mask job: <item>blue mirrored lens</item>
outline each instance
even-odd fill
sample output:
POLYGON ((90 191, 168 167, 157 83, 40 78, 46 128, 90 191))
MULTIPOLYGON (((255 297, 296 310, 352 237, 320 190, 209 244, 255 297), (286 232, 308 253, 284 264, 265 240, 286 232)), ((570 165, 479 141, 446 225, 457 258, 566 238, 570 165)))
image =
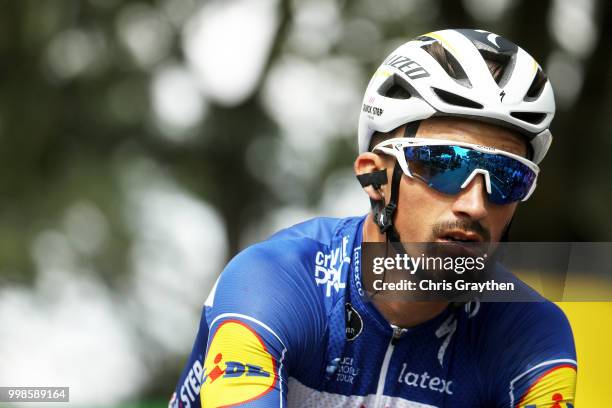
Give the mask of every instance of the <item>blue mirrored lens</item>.
POLYGON ((463 182, 472 174, 475 169, 483 169, 489 172, 492 190, 488 200, 496 204, 506 204, 521 200, 528 194, 536 177, 535 172, 524 164, 510 157, 482 152, 458 146, 439 145, 441 146, 421 146, 404 148, 405 154, 411 173, 425 182, 431 187, 443 193, 450 194, 457 194, 461 189, 463 182))

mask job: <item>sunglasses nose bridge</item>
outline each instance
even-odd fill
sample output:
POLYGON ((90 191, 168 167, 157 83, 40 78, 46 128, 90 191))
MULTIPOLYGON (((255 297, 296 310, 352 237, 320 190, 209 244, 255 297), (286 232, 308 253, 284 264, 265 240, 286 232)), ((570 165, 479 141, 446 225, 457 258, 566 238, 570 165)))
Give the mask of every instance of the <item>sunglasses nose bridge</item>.
POLYGON ((461 190, 467 187, 471 182, 478 174, 482 174, 485 180, 485 184, 487 192, 490 196, 492 190, 491 189, 491 184, 489 171, 482 169, 474 169, 472 172, 466 179, 461 186, 461 190))

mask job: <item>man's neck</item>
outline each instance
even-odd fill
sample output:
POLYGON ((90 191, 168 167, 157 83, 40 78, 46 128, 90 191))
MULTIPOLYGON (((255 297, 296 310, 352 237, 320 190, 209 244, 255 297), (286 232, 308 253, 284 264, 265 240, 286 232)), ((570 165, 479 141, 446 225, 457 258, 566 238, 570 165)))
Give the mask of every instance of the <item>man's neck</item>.
MULTIPOLYGON (((448 302, 438 302, 394 301, 378 297, 373 299, 374 305, 388 322, 394 325, 404 328, 408 328, 413 327, 432 319, 444 311, 448 305, 448 302)), ((379 228, 374 222, 372 213, 369 213, 363 225, 363 242, 386 242, 385 234, 381 234, 379 228)))

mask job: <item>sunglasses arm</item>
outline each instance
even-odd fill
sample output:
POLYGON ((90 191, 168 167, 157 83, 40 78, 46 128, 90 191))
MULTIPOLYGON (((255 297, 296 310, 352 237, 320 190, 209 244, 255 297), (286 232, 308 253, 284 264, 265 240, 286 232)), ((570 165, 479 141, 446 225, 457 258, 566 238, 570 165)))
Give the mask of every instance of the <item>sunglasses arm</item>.
POLYGON ((374 152, 378 151, 391 156, 395 157, 403 172, 403 173, 409 177, 414 178, 409 169, 409 167, 405 157, 403 147, 399 147, 393 148, 381 146, 374 147, 374 152))

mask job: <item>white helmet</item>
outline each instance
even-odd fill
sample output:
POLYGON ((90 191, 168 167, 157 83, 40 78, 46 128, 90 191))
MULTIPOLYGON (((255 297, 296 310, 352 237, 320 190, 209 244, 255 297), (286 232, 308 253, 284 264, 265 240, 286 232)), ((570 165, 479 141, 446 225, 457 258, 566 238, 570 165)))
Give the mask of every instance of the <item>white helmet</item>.
POLYGON ((404 124, 437 116, 459 116, 493 123, 516 130, 522 134, 530 141, 533 152, 531 160, 538 164, 544 158, 553 138, 548 128, 555 112, 555 104, 552 86, 539 65, 527 52, 508 40, 495 34, 481 30, 463 29, 453 29, 428 33, 402 45, 388 56, 372 77, 365 93, 359 121, 358 139, 360 153, 368 151, 373 132, 388 132, 404 124), (494 61, 501 65, 502 74, 495 80, 485 60, 494 61), (437 52, 432 52, 433 44, 444 52, 448 64, 440 64, 437 52))

